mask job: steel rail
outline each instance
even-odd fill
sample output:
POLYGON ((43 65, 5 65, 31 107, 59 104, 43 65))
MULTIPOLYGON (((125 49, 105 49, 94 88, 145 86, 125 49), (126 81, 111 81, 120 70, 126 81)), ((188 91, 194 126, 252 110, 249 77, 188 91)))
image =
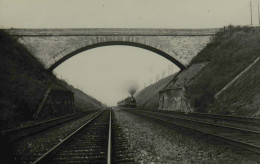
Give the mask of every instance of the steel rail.
MULTIPOLYGON (((224 120, 237 122, 244 123, 259 124, 260 126, 260 120, 259 118, 247 117, 236 116, 228 115, 217 114, 199 113, 197 112, 187 113, 176 111, 172 111, 160 110, 161 113, 164 113, 178 115, 186 116, 197 117, 203 118, 212 119, 224 120)), ((143 109, 139 109, 137 110, 144 111, 143 109)), ((157 111, 154 112, 158 112, 158 109, 157 111)), ((153 110, 152 110, 153 112, 155 111, 153 110)))
POLYGON ((107 164, 111 164, 111 157, 112 153, 111 152, 112 144, 111 131, 112 127, 111 116, 111 108, 110 110, 110 114, 109 118, 110 116, 109 121, 109 133, 108 137, 109 135, 108 139, 108 143, 107 158, 107 164))
POLYGON ((28 126, 11 129, 1 131, 0 135, 1 134, 2 135, 8 136, 12 141, 16 141, 28 136, 29 136, 42 132, 51 128, 58 125, 74 120, 96 111, 92 110, 94 111, 88 112, 89 113, 84 112, 63 116, 56 118, 33 124, 28 126))
POLYGON ((82 129, 96 118, 102 113, 106 110, 103 110, 99 112, 85 123, 80 127, 68 136, 63 140, 49 150, 41 156, 38 158, 33 162, 31 163, 33 164, 44 163, 50 155, 52 152, 56 151, 59 147, 65 143, 70 139, 77 133, 82 129))
POLYGON ((40 122, 27 126, 14 128, 12 129, 2 130, 1 133, 10 133, 15 132, 21 130, 23 130, 29 128, 33 128, 38 126, 44 124, 52 122, 66 118, 67 118, 81 114, 82 114, 82 112, 80 113, 76 113, 63 116, 47 120, 40 122))
POLYGON ((152 118, 153 119, 157 120, 170 124, 174 125, 181 128, 189 130, 194 132, 198 132, 204 134, 205 134, 221 141, 227 143, 231 145, 234 145, 241 148, 254 152, 258 154, 260 154, 260 146, 255 145, 241 141, 237 140, 238 139, 233 139, 229 137, 223 136, 209 132, 197 129, 192 128, 175 122, 174 123, 170 121, 164 120, 164 119, 153 116, 151 116, 148 114, 138 112, 134 111, 130 111, 136 113, 138 113, 137 114, 152 118))
POLYGON ((260 135, 260 132, 258 131, 249 130, 241 128, 233 127, 224 125, 220 125, 212 123, 205 122, 196 120, 194 120, 187 118, 182 118, 174 116, 167 115, 159 113, 153 112, 142 111, 142 112, 147 113, 149 113, 165 117, 167 117, 181 120, 188 121, 196 123, 205 124, 205 125, 214 126, 222 128, 225 128, 235 130, 242 131, 250 133, 254 133, 260 135))

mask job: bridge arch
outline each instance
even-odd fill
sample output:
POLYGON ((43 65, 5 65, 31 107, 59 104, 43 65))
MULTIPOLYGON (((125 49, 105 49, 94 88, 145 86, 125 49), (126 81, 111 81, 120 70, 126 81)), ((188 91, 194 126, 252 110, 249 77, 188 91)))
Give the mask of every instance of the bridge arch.
POLYGON ((131 46, 140 48, 148 50, 162 56, 167 59, 169 60, 176 65, 182 70, 186 68, 183 64, 176 59, 170 55, 161 50, 158 49, 144 44, 132 42, 126 41, 109 41, 107 42, 96 43, 94 44, 85 46, 78 49, 64 56, 57 61, 52 65, 50 66, 48 70, 51 72, 57 67, 64 62, 70 58, 84 51, 90 50, 91 49, 100 47, 116 45, 120 45, 131 46))

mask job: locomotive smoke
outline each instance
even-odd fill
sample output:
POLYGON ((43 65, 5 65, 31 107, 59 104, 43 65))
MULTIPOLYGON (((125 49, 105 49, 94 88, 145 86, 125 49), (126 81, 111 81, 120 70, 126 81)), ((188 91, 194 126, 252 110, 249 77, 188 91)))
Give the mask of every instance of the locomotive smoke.
POLYGON ((128 92, 131 96, 132 98, 137 91, 138 89, 138 82, 135 80, 128 80, 126 81, 125 82, 123 88, 122 92, 123 91, 125 94, 127 90, 128 92))
POLYGON ((133 97, 133 96, 136 92, 137 90, 137 86, 130 86, 130 88, 128 90, 129 94, 133 97))

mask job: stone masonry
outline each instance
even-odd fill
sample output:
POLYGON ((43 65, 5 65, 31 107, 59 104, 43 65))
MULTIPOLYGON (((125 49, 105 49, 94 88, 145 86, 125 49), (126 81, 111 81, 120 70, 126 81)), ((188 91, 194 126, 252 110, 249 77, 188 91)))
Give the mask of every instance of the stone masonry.
POLYGON ((200 50, 204 48, 209 41, 211 36, 214 35, 217 29, 9 29, 11 34, 18 37, 20 42, 44 65, 46 69, 52 70, 64 61, 73 56, 88 49, 110 45, 127 45, 134 46, 150 50, 163 56, 171 60, 182 69, 185 69, 200 50))

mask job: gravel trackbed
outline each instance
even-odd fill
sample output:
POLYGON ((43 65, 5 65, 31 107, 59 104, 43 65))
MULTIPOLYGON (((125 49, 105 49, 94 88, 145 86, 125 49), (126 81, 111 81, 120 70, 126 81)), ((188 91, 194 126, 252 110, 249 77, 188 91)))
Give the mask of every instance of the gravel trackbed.
POLYGON ((212 142, 208 143, 203 140, 201 140, 197 137, 182 134, 177 131, 171 130, 169 127, 160 125, 139 116, 120 109, 114 107, 115 118, 116 118, 122 128, 123 132, 129 143, 132 150, 136 153, 135 157, 135 161, 139 163, 203 163, 207 164, 232 163, 248 163, 252 164, 256 163, 260 163, 260 156, 254 155, 249 157, 245 154, 239 154, 233 153, 229 146, 222 143, 217 143, 212 142))

